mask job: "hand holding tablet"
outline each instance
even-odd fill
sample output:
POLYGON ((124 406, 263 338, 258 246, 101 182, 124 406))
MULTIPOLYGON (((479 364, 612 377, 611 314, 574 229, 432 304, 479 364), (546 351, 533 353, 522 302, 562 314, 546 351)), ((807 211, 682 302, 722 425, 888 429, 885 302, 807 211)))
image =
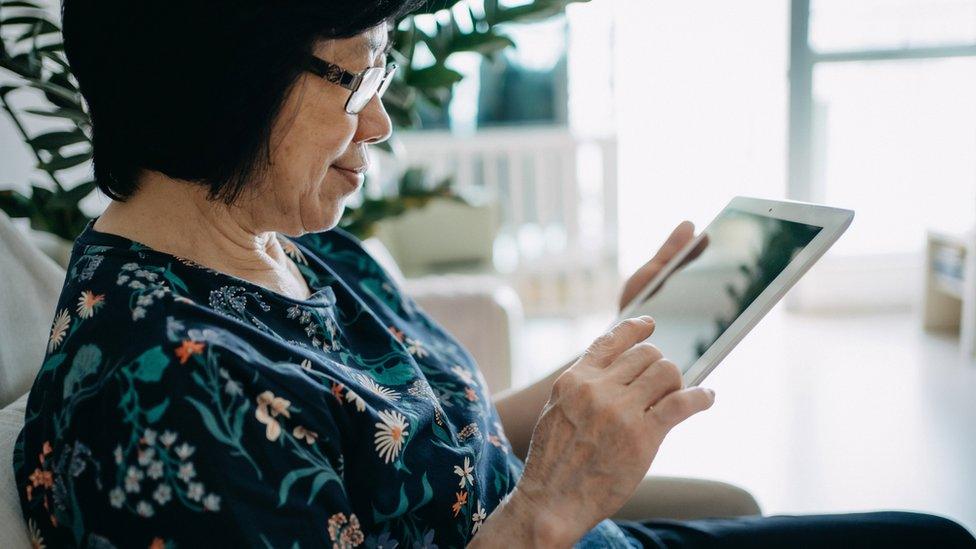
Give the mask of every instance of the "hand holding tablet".
POLYGON ((649 315, 656 320, 655 332, 647 341, 655 345, 680 368, 686 385, 698 385, 735 346, 831 246, 850 225, 854 211, 791 201, 773 201, 737 196, 703 231, 671 259, 621 313, 619 319, 649 315))

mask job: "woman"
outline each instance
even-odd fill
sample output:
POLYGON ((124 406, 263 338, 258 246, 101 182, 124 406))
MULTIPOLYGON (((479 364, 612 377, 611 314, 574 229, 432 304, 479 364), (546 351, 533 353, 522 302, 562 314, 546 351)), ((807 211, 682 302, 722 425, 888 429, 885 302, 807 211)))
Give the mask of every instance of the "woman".
MULTIPOLYGON (((411 6, 399 1, 335 2, 304 0, 162 3, 65 0, 63 21, 67 56, 91 109, 97 183, 114 201, 78 238, 14 460, 22 504, 34 542, 50 547, 243 546, 280 547, 590 546, 623 547, 689 543, 705 538, 775 544, 802 531, 809 539, 867 535, 883 523, 889 527, 874 538, 965 543, 967 533, 953 523, 919 515, 859 515, 828 529, 823 518, 680 523, 617 524, 606 519, 634 492, 668 429, 714 402, 710 389, 682 387, 679 372, 645 341, 655 327, 649 318, 627 320, 593 342, 578 360, 529 388, 491 400, 471 356, 397 288, 355 238, 335 228, 346 198, 358 190, 368 164, 367 147, 387 139, 392 128, 379 98, 394 69, 385 65, 390 21, 411 6)), ((655 259, 630 279, 621 298, 624 304, 693 233, 691 224, 682 224, 655 259)))

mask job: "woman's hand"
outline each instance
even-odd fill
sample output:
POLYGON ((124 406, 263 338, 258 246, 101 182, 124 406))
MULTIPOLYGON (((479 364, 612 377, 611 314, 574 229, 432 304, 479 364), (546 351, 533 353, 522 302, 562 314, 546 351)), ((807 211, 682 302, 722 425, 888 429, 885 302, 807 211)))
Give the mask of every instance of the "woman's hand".
POLYGON ((712 405, 715 396, 712 390, 698 387, 685 389, 679 369, 646 340, 654 330, 653 320, 648 317, 623 320, 609 332, 596 339, 579 359, 556 380, 549 400, 534 430, 524 473, 509 499, 490 516, 481 531, 486 533, 475 541, 485 541, 496 533, 519 534, 526 543, 550 546, 569 546, 600 521, 610 516, 628 500, 647 471, 666 434, 677 424, 712 405))
MULTIPOLYGON (((630 302, 660 271, 668 262, 694 238, 694 224, 689 221, 683 221, 675 228, 665 242, 651 259, 630 276, 624 286, 619 303, 620 313, 624 310, 630 302)), ((708 244, 707 235, 698 245, 682 262, 682 266, 699 256, 708 244)))

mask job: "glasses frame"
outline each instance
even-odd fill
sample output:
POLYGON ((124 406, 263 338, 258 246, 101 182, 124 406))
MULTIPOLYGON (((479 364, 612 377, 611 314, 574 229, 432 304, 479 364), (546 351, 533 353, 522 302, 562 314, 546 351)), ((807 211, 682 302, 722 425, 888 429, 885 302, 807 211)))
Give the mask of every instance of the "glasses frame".
POLYGON ((391 63, 384 67, 370 67, 358 73, 354 73, 345 69, 340 66, 322 59, 311 55, 308 61, 307 70, 332 83, 351 91, 344 105, 345 112, 349 114, 359 114, 372 98, 363 103, 363 107, 354 111, 349 108, 349 104, 360 88, 367 74, 371 71, 384 71, 384 75, 377 86, 375 94, 381 98, 392 81, 394 73, 398 67, 396 63, 391 63))

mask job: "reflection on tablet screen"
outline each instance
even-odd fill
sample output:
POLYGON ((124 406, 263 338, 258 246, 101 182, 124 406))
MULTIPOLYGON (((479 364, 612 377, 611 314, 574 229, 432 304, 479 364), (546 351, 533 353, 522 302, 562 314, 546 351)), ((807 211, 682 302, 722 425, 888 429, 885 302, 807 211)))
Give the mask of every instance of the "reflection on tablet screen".
POLYGON ((663 284, 630 315, 650 314, 656 321, 655 333, 647 340, 658 346, 668 359, 687 371, 788 265, 795 256, 816 237, 822 227, 760 216, 755 214, 726 209, 711 225, 698 249, 689 256, 684 265, 671 274, 663 284))

